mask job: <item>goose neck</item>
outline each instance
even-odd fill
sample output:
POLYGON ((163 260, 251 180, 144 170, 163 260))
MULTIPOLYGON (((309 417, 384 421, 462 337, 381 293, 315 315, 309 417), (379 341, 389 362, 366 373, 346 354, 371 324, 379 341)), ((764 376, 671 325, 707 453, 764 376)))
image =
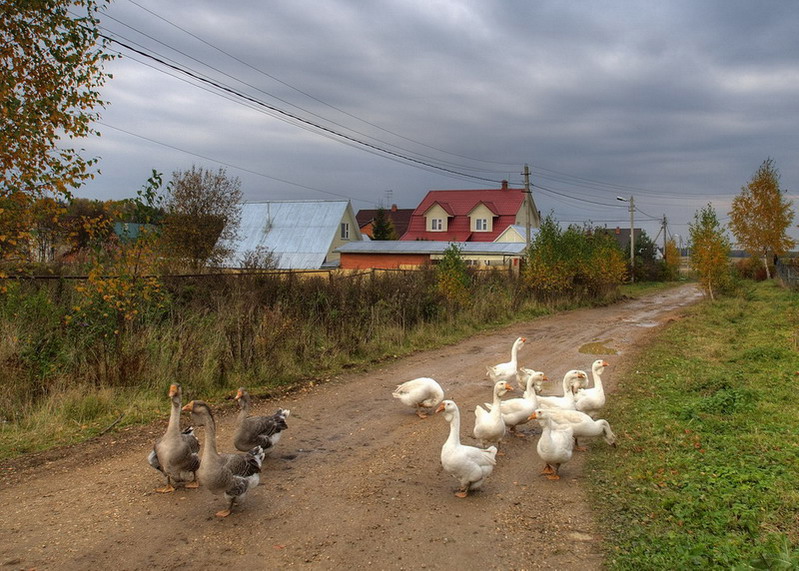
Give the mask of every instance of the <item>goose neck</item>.
POLYGON ((172 435, 178 435, 180 432, 180 425, 181 403, 180 398, 173 398, 171 401, 171 406, 170 415, 166 432, 172 435))
POLYGON ((450 422, 450 430, 449 435, 447 440, 447 444, 454 445, 460 445, 459 431, 460 433, 460 418, 459 411, 456 410, 452 415, 450 422))

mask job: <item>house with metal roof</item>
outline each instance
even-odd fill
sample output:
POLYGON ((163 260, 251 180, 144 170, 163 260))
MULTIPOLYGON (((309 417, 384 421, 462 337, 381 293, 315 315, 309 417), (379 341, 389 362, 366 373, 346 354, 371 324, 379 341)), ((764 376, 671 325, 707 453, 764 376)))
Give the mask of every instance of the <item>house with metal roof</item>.
POLYGON ((509 187, 507 181, 503 181, 500 189, 466 190, 433 190, 429 192, 412 214, 407 231, 400 239, 404 241, 428 240, 450 242, 493 242, 508 226, 516 224, 537 229, 540 225, 540 214, 536 207, 531 194, 523 189, 509 187))
POLYGON ((223 266, 234 268, 242 267, 246 258, 253 253, 268 251, 273 255, 278 269, 316 269, 338 267, 340 256, 336 249, 345 244, 363 240, 350 201, 307 200, 303 201, 281 201, 249 202, 242 205, 241 220, 236 239, 225 246, 232 250, 223 266))
MULTIPOLYGON (((446 251, 453 243, 441 241, 373 241, 351 242, 338 247, 337 251, 340 255, 340 268, 345 269, 411 269, 428 264, 434 264, 443 257, 446 251)), ((518 269, 526 247, 525 242, 461 242, 456 244, 460 250, 461 256, 468 265, 484 268, 503 268, 518 269)))

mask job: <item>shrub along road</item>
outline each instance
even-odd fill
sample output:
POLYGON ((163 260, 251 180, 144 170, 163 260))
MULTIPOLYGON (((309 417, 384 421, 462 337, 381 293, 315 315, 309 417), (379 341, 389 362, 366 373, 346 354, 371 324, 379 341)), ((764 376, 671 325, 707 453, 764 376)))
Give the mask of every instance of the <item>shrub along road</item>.
MULTIPOLYGON (((609 361, 603 380, 611 398, 616 379, 624 374, 628 356, 683 307, 702 298, 695 286, 685 285, 608 307, 571 311, 515 325, 440 349, 418 353, 370 371, 344 375, 322 384, 304 386, 275 399, 254 401, 255 414, 271 414, 278 406, 292 409, 288 431, 265 463, 260 486, 226 520, 213 516, 226 502, 201 488, 160 495, 153 490, 164 483, 145 458, 167 423, 119 431, 77 446, 31 455, 0 463, 0 502, 5 508, 0 523, 0 563, 10 569, 164 569, 232 567, 246 569, 282 567, 408 569, 414 568, 553 569, 600 569, 602 530, 596 528, 582 481, 584 459, 594 447, 607 445, 598 438, 561 468, 561 481, 550 481, 539 475, 543 465, 535 452, 539 429, 530 423, 523 428, 526 438, 506 437, 496 467, 483 489, 462 500, 453 496, 458 484, 441 469, 439 454, 449 428, 441 414, 422 420, 390 395, 396 384, 422 375, 436 378, 461 409, 461 441, 472 445, 473 406, 491 401, 491 386, 485 375, 485 366, 509 360, 511 342, 521 335, 529 340, 519 353, 519 365, 544 371, 552 381, 544 393, 559 393, 561 376, 572 367, 588 371, 595 358, 609 361)), ((220 452, 232 451, 233 408, 227 403, 217 411, 220 452)), ((183 380, 184 400, 203 397, 192 392, 190 380, 183 380)), ((631 445, 622 426, 614 426, 621 447, 631 445)))

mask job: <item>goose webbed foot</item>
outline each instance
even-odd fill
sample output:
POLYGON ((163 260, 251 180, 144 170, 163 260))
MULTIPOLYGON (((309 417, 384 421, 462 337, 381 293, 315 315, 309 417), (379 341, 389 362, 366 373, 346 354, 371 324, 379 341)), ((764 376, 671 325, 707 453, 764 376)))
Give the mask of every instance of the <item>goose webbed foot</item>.
POLYGON ((185 487, 186 488, 190 489, 194 489, 199 487, 199 483, 197 480, 193 480, 193 481, 186 484, 185 487))
POLYGON ((172 485, 168 483, 168 484, 161 488, 159 488, 155 489, 155 492, 160 493, 171 493, 175 491, 175 489, 172 485))
POLYGON ((468 495, 468 490, 459 490, 459 491, 455 493, 455 496, 459 498, 466 498, 468 495))

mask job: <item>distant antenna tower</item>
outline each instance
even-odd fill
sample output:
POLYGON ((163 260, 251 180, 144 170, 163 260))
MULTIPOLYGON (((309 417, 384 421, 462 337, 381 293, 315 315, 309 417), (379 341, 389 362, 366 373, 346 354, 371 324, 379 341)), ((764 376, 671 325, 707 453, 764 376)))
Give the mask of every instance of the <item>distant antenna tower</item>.
POLYGON ((390 208, 393 203, 393 190, 391 189, 387 189, 386 192, 386 204, 382 206, 385 208, 390 208))

